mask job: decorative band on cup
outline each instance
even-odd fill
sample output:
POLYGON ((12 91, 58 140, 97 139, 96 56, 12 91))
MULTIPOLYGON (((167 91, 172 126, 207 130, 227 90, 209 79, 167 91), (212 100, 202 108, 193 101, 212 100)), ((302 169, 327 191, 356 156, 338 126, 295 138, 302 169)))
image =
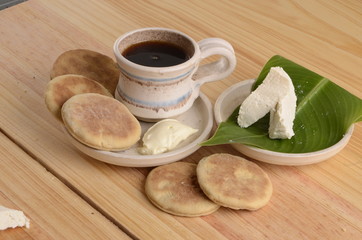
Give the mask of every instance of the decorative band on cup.
POLYGON ((132 74, 128 72, 122 68, 119 69, 126 75, 134 79, 142 81, 159 82, 164 82, 178 80, 183 78, 189 75, 194 69, 194 66, 192 69, 187 72, 174 77, 166 78, 153 78, 143 77, 132 74))
POLYGON ((190 97, 192 93, 192 91, 191 90, 182 96, 178 97, 178 98, 166 101, 147 101, 131 97, 126 94, 119 88, 117 88, 118 93, 121 98, 128 103, 129 103, 136 106, 151 109, 161 109, 161 108, 166 110, 168 109, 172 109, 173 107, 180 106, 184 105, 190 97))

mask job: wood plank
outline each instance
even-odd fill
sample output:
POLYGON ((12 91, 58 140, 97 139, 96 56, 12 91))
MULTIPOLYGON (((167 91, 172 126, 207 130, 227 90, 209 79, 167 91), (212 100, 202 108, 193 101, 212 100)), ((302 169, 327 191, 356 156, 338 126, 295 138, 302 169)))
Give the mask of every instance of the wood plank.
POLYGON ((4 134, 0 133, 0 205, 23 211, 26 216, 30 219, 30 228, 17 228, 0 231, 0 239, 33 239, 35 240, 44 239, 130 239, 131 238, 96 210, 65 185, 45 168, 24 152, 15 144, 8 139, 4 134))

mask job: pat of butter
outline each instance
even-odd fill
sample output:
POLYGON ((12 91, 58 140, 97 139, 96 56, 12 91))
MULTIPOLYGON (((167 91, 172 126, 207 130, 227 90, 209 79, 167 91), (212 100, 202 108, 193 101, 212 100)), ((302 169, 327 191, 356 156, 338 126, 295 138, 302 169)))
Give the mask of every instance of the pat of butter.
POLYGON ((157 154, 169 151, 175 148, 183 141, 198 131, 198 130, 184 124, 183 124, 177 120, 173 119, 165 119, 158 122, 148 129, 144 135, 142 139, 143 143, 143 147, 140 147, 138 150, 140 154, 149 155, 153 154, 157 154))
POLYGON ((293 123, 295 116, 297 98, 296 97, 292 81, 286 72, 280 67, 272 67, 264 80, 244 101, 240 106, 238 119, 237 119, 239 126, 245 128, 251 125, 264 116, 270 111, 269 137, 273 139, 278 138, 283 139, 287 138, 289 139, 294 136, 293 123))
POLYGON ((22 211, 11 209, 1 206, 0 207, 0 230, 4 230, 8 228, 23 227, 29 228, 30 226, 30 222, 28 218, 26 217, 22 211))

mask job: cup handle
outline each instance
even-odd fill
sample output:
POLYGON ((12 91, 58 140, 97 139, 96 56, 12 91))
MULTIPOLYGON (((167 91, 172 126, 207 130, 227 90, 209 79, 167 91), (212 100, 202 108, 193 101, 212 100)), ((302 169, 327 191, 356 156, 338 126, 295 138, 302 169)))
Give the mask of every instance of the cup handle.
POLYGON ((198 42, 201 54, 200 62, 204 59, 211 56, 215 55, 219 55, 220 57, 219 59, 213 62, 202 65, 201 64, 191 78, 194 80, 195 88, 199 88, 203 84, 207 82, 211 82, 225 78, 231 74, 235 68, 236 64, 236 59, 234 50, 231 44, 223 39, 217 38, 208 38, 198 42))

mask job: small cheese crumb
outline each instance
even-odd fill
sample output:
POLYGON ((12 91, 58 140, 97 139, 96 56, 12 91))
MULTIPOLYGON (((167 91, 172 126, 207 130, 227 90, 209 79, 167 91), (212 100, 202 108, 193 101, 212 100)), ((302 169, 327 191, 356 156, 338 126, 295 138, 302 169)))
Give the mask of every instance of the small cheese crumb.
POLYGON ((0 206, 0 230, 4 230, 8 228, 24 227, 29 228, 30 226, 30 220, 26 217, 22 211, 18 210, 10 209, 3 206, 0 206))

